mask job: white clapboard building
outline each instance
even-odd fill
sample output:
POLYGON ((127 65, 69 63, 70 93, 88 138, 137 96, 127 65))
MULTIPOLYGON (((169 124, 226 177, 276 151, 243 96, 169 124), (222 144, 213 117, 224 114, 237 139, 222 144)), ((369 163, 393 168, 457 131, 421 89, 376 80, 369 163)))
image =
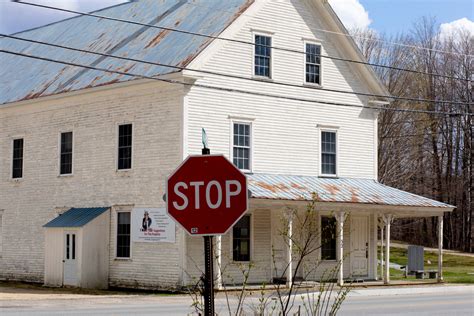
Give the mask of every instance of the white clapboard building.
POLYGON ((251 196, 249 211, 228 234, 217 239, 217 252, 226 272, 217 279, 224 284, 242 283, 241 267, 252 263, 249 283, 268 283, 285 274, 284 269, 292 259, 292 253, 278 235, 289 207, 303 209, 314 196, 320 227, 335 227, 328 235, 332 240, 309 258, 322 268, 310 273, 301 269, 301 279, 318 280, 324 270, 342 264, 341 283, 345 279, 377 280, 377 251, 378 229, 383 228, 385 240, 390 238, 390 223, 394 217, 440 217, 442 233, 442 214, 454 210, 451 206, 377 183, 377 115, 388 93, 368 66, 339 59, 363 61, 362 55, 326 0, 234 0, 218 1, 138 0, 79 16, 0 39, 0 179, 0 279, 43 282, 47 285, 104 288, 110 286, 171 289, 195 282, 203 267, 203 238, 189 236, 166 215, 163 198, 166 178, 189 154, 200 154, 202 128, 206 130, 212 153, 224 155, 247 174, 251 196))

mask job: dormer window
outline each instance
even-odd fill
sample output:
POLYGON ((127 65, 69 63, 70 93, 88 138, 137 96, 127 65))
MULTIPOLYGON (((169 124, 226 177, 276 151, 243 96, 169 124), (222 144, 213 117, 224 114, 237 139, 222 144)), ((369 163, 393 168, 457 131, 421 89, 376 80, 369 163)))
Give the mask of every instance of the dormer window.
POLYGON ((271 78, 271 50, 272 40, 270 36, 259 35, 255 35, 254 73, 254 75, 258 77, 262 77, 271 78))

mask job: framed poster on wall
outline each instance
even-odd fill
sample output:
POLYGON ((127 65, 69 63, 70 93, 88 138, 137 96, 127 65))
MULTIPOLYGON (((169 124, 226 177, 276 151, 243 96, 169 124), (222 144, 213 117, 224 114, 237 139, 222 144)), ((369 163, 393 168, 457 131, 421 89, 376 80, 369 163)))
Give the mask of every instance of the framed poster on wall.
POLYGON ((166 208, 134 208, 132 211, 132 220, 131 224, 132 240, 134 242, 168 242, 175 243, 175 223, 173 219, 169 217, 166 211, 166 208))

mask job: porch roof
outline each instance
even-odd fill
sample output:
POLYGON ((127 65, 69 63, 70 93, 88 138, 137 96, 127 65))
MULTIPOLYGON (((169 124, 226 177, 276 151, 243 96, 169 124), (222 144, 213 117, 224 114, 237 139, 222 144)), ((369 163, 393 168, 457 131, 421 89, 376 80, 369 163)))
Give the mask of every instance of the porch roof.
POLYGON ((109 207, 96 207, 92 208, 72 208, 67 211, 59 216, 55 218, 42 227, 48 228, 69 227, 82 227, 109 209, 109 207))
POLYGON ((370 179, 334 178, 322 178, 315 176, 282 175, 264 174, 252 174, 248 176, 249 189, 252 193, 252 198, 261 199, 286 200, 312 200, 314 194, 314 199, 319 202, 328 202, 351 203, 370 204, 396 206, 427 207, 446 208, 446 212, 456 207, 404 191, 384 185, 374 180, 370 179))

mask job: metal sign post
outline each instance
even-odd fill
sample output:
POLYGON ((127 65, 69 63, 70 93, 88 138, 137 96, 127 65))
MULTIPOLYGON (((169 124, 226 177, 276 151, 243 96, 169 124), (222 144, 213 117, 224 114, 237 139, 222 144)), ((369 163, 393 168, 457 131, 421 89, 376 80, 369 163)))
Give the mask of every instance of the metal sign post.
MULTIPOLYGON (((204 286, 204 312, 205 316, 215 316, 214 295, 214 287, 213 250, 213 236, 204 236, 205 267, 204 286)), ((210 149, 206 148, 206 144, 203 137, 204 148, 202 150, 202 155, 210 155, 210 149)))

